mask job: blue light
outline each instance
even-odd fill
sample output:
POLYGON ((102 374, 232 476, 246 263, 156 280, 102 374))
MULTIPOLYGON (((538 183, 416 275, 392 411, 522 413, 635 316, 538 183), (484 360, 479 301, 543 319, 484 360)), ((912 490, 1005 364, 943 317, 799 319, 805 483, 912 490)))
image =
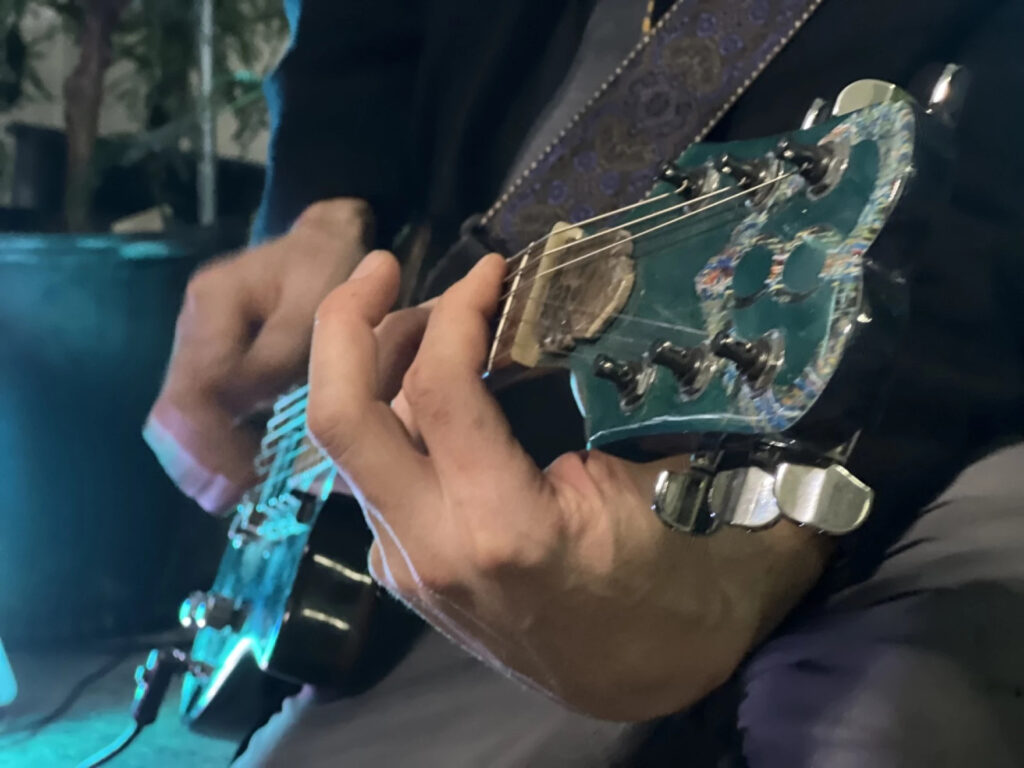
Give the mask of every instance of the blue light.
POLYGON ((18 689, 16 680, 12 669, 3 646, 2 641, 0 641, 0 707, 9 705, 13 702, 17 695, 18 689))

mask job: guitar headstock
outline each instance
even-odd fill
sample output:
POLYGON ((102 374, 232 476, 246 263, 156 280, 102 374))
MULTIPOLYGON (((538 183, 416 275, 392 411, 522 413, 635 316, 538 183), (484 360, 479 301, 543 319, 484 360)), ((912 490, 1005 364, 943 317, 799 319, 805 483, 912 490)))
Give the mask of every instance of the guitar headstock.
POLYGON ((615 214, 556 226, 548 238, 513 258, 488 370, 569 368, 592 446, 626 446, 625 450, 687 448, 710 441, 799 436, 832 447, 853 436, 832 416, 842 409, 830 384, 851 360, 851 343, 899 312, 900 276, 876 245, 899 215, 906 188, 916 173, 920 110, 895 90, 884 103, 871 103, 872 87, 845 92, 846 108, 787 135, 721 145, 695 144, 665 168, 645 200, 615 214))

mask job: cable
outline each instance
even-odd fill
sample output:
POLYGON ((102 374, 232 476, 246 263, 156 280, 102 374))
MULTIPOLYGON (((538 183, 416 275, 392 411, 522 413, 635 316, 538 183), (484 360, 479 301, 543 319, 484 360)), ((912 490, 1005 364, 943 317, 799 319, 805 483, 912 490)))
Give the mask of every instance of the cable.
POLYGON ((79 765, 79 768, 94 768, 105 763, 126 749, 138 735, 143 728, 155 722, 162 702, 174 677, 186 671, 189 667, 189 658, 185 652, 176 648, 152 649, 145 664, 137 668, 135 673, 136 689, 131 711, 133 723, 117 740, 79 765))
MULTIPOLYGON (((62 700, 48 712, 26 723, 11 722, 11 729, 0 732, 3 737, 14 737, 19 733, 21 738, 16 738, 11 744, 19 744, 36 736, 44 729, 64 716, 90 687, 110 674, 135 654, 152 647, 152 637, 148 642, 142 643, 138 639, 117 643, 115 648, 109 650, 113 655, 92 671, 84 676, 72 686, 62 700)), ((172 635, 168 639, 172 642, 177 642, 178 636, 172 635)), ((6 714, 0 721, 6 720, 6 714)))
POLYGON ((133 722, 116 740, 106 747, 79 764, 78 768, 95 768, 106 763, 113 758, 122 752, 131 744, 141 731, 143 726, 137 722, 133 722))
POLYGON ((67 713, 89 687, 101 680, 120 666, 130 657, 133 653, 117 654, 108 660, 78 681, 69 691, 60 703, 47 713, 17 729, 24 732, 29 736, 34 736, 67 713))

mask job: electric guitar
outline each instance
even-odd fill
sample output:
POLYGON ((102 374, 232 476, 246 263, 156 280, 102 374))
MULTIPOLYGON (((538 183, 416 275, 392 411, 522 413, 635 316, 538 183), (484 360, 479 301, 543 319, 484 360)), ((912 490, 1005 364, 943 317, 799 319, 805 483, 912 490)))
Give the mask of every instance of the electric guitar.
MULTIPOLYGON (((667 525, 703 535, 723 524, 762 529, 784 517, 838 535, 860 526, 871 507, 872 491, 842 467, 859 432, 877 410, 894 344, 909 311, 905 269, 928 208, 943 192, 949 145, 945 118, 959 77, 951 67, 937 87, 934 102, 924 108, 893 86, 869 80, 853 84, 838 97, 831 112, 817 103, 800 129, 786 135, 721 145, 695 144, 666 166, 646 197, 622 210, 555 226, 548 237, 510 258, 508 288, 496 325, 487 374, 495 385, 552 368, 568 369, 591 446, 633 457, 693 453, 693 470, 660 478, 652 504, 667 525)), ((331 495, 334 469, 307 440, 303 388, 277 402, 256 466, 261 480, 237 508, 218 575, 210 591, 193 595, 182 605, 181 623, 197 629, 180 707, 183 717, 198 729, 224 729, 246 717, 237 697, 225 705, 228 689, 248 690, 240 701, 251 701, 256 669, 293 682, 312 682, 352 691, 366 687, 387 670, 410 641, 418 621, 374 586, 364 565, 370 537, 355 503, 331 495)))

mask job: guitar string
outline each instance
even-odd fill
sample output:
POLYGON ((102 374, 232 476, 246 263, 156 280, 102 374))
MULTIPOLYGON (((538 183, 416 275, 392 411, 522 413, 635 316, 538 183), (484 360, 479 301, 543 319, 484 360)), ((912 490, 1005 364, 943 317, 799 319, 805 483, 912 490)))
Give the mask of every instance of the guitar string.
MULTIPOLYGON (((286 480, 292 475, 300 474, 308 469, 299 465, 298 458, 311 453, 319 453, 319 449, 304 442, 309 433, 304 428, 301 437, 303 444, 282 458, 279 453, 272 462, 265 462, 262 467, 257 466, 257 477, 260 478, 270 472, 280 459, 289 469, 280 471, 278 477, 270 476, 261 482, 262 486, 286 480)), ((655 337, 643 338, 607 331, 601 334, 602 338, 608 338, 632 343, 646 347, 659 340, 655 337)), ((666 327, 700 336, 702 340, 709 337, 704 330, 655 321, 647 321, 651 326, 666 327)), ((552 353, 553 356, 561 358, 573 358, 591 361, 590 353, 580 348, 560 353, 552 353)), ((293 428, 304 427, 306 415, 302 415, 293 428)), ((539 324, 540 320, 531 320, 523 325, 539 324)), ((646 318, 636 318, 636 320, 643 322, 646 318)))
MULTIPOLYGON (((289 418, 271 427, 269 421, 267 432, 261 442, 261 455, 301 424, 308 394, 308 385, 304 385, 306 391, 301 399, 296 399, 282 414, 288 413, 289 418)), ((707 339, 707 332, 703 329, 619 312, 614 319, 628 321, 636 324, 699 336, 707 339)), ((571 310, 580 310, 595 315, 599 313, 587 305, 576 302, 565 302, 553 299, 530 296, 523 306, 534 306, 539 305, 547 307, 555 306, 571 310)), ((605 332, 603 336, 630 341, 642 341, 619 334, 605 332)), ((520 325, 529 325, 535 323, 524 323, 520 325)))
MULTIPOLYGON (((570 223, 554 229, 542 238, 533 241, 512 256, 506 259, 506 263, 510 265, 530 255, 532 250, 548 241, 554 236, 616 216, 644 206, 656 203, 679 194, 679 189, 657 195, 574 223, 570 223)), ((626 222, 621 226, 630 226, 655 217, 669 213, 682 207, 695 205, 730 191, 735 187, 725 187, 688 200, 679 205, 657 211, 644 217, 626 222)), ((586 237, 543 252, 537 255, 550 255, 571 248, 604 235, 613 230, 605 229, 586 237)))
MULTIPOLYGON (((264 467, 263 472, 276 458, 276 453, 272 450, 293 431, 304 424, 308 393, 300 399, 296 399, 288 410, 292 417, 268 431, 261 442, 261 454, 254 460, 264 467)), ((617 313, 614 318, 651 328, 697 336, 703 341, 708 335, 705 329, 643 317, 625 313, 617 313)), ((584 304, 560 301, 556 299, 541 299, 536 296, 530 296, 526 301, 524 306, 542 306, 581 310, 596 317, 597 311, 584 304)), ((613 332, 606 331, 601 334, 603 338, 646 344, 658 340, 653 337, 646 339, 640 339, 613 332)), ((519 323, 521 328, 542 323, 542 319, 519 323)))
MULTIPOLYGON (((553 230, 546 238, 580 227, 674 196, 677 192, 673 191, 650 198, 553 230)), ((690 206, 726 192, 736 187, 727 187, 690 200, 685 203, 665 209, 628 223, 630 225, 669 213, 682 207, 690 206)), ((287 407, 275 413, 268 425, 269 427, 284 413, 294 411, 294 401, 308 392, 308 383, 296 388, 280 399, 279 404, 287 407)), ((588 237, 542 253, 541 255, 549 255, 570 248, 577 247, 582 243, 607 234, 608 229, 588 237)), ((511 264, 529 254, 530 250, 544 241, 535 240, 516 254, 506 260, 506 264, 511 264)), ((718 204, 705 207, 693 213, 704 213, 716 208, 718 204)), ((791 174, 787 174, 763 183, 765 185, 775 183, 791 174)), ((513 280, 518 271, 506 276, 505 281, 513 280)), ((755 191, 762 185, 745 190, 744 194, 755 191)), ((681 217, 665 224, 680 221, 681 217)), ((735 194, 731 199, 743 196, 735 194)), ((721 203, 729 202, 724 199, 721 203)))
MULTIPOLYGON (((668 221, 651 227, 634 234, 625 239, 597 249, 559 264, 534 275, 523 283, 519 283, 513 290, 499 298, 499 301, 505 300, 522 286, 531 284, 541 277, 561 271, 576 264, 589 260, 618 246, 625 242, 637 241, 641 238, 652 234, 674 224, 699 216, 705 217, 714 210, 732 201, 743 198, 763 188, 777 183, 796 174, 796 172, 789 172, 750 187, 730 196, 695 211, 691 211, 668 221)), ((695 199, 657 212, 641 218, 632 223, 647 221, 683 208, 690 207, 699 200, 695 199)), ((565 250, 569 247, 578 247, 580 243, 588 241, 607 233, 606 230, 578 241, 542 254, 549 255, 559 250, 565 250)), ((275 478, 269 478, 261 485, 260 493, 272 479, 275 483, 296 473, 293 465, 286 475, 282 470, 281 477, 275 478)), ((525 265, 504 279, 505 283, 520 275, 526 269, 525 265)), ((267 464, 269 468, 277 463, 277 456, 267 464)), ((679 330, 687 330, 703 334, 703 332, 678 326, 679 330)), ((647 320, 643 318, 632 318, 641 322, 658 322, 647 320)), ((606 218, 617 212, 610 212, 599 217, 606 218)), ((582 222, 570 227, 563 228, 559 231, 580 226, 582 222)), ((665 193, 660 199, 676 193, 665 193)), ((297 393, 293 392, 288 397, 295 397, 297 393)), ((721 191, 727 191, 736 187, 729 187, 721 191)), ((661 323, 667 327, 672 327, 671 324, 661 323)), ((638 341, 624 336, 626 340, 638 341)), ((572 356, 579 353, 574 352, 567 355, 572 356)), ((640 207, 637 203, 630 208, 640 207)), ((300 468, 299 473, 308 471, 300 468)), ((306 386, 300 389, 308 390, 308 384, 306 386)), ((518 257, 513 257, 509 262, 518 257)), ((528 298, 527 303, 532 299, 528 298)))
MULTIPOLYGON (((505 260, 510 265, 529 254, 531 250, 553 236, 603 220, 677 195, 677 190, 642 200, 553 230, 542 240, 533 241, 513 256, 505 260)), ((280 398, 277 404, 277 409, 268 423, 268 428, 273 429, 276 422, 281 423, 282 417, 290 416, 295 410, 295 401, 308 392, 308 383, 294 389, 280 398)), ((577 247, 591 237, 607 234, 607 229, 582 240, 578 240, 564 246, 544 252, 545 256, 572 247, 577 247)), ((687 201, 691 205, 721 194, 731 189, 727 187, 687 201)), ((656 216, 670 212, 666 209, 652 215, 656 216)), ((628 222, 633 225, 639 220, 628 222)))
MULTIPOLYGON (((501 296, 499 300, 505 300, 514 292, 544 276, 558 272, 576 264, 589 260, 626 242, 632 242, 678 223, 709 212, 725 204, 742 198, 767 186, 777 183, 797 174, 794 172, 789 172, 744 190, 696 211, 692 211, 665 222, 648 228, 623 239, 560 263, 553 267, 539 272, 501 296)), ((510 282, 527 270, 525 265, 506 277, 504 282, 510 282)), ((688 206, 690 204, 683 204, 665 210, 665 212, 688 206)))
MULTIPOLYGON (((289 436, 307 438, 305 412, 294 420, 293 425, 286 434, 275 440, 273 445, 277 450, 265 462, 260 456, 254 461, 258 480, 267 474, 268 476, 261 483, 268 484, 274 481, 273 476, 268 475, 280 461, 286 465, 286 471, 281 471, 283 478, 302 470, 291 463, 296 459, 309 452, 312 446, 304 445, 291 449, 290 453, 280 454, 281 446, 289 442, 289 436), (301 435, 297 434, 301 429, 301 435)), ((654 339, 641 339, 621 334, 607 332, 602 334, 602 338, 609 338, 641 345, 649 345, 654 339)), ((552 354, 557 357, 590 360, 589 356, 583 350, 572 350, 565 352, 552 354)), ((705 339, 706 335, 701 331, 690 331, 698 333, 705 339)), ((535 324, 540 321, 532 321, 523 325, 535 324)))
MULTIPOLYGON (((261 454, 265 454, 278 439, 302 423, 301 409, 294 404, 287 409, 295 417, 274 428, 277 432, 268 432, 261 443, 261 454)), ((620 314, 616 317, 638 323, 657 326, 670 330, 706 335, 703 330, 681 325, 662 322, 629 314, 620 314)), ((718 205, 706 208, 694 213, 708 214, 697 220, 696 225, 707 223, 714 216, 729 213, 742 208, 742 204, 724 209, 718 205)), ((632 239, 636 240, 655 230, 661 229, 668 225, 692 217, 692 213, 678 217, 671 221, 636 234, 632 239)), ((576 304, 546 300, 540 303, 546 306, 558 305, 571 309, 587 309, 587 307, 576 304)), ((730 199, 738 199, 757 189, 753 188, 732 196, 730 199)), ((597 252, 591 252, 571 261, 578 262, 597 254, 597 252)), ((687 234, 692 237, 698 234, 693 226, 686 229, 687 234)), ((528 297, 527 305, 536 301, 536 297, 528 297)), ((273 459, 273 454, 266 454, 268 459, 273 459)), ((308 384, 303 389, 308 393, 308 384)), ((556 267, 547 272, 556 271, 556 267)), ((290 396, 295 397, 294 391, 290 396)))

